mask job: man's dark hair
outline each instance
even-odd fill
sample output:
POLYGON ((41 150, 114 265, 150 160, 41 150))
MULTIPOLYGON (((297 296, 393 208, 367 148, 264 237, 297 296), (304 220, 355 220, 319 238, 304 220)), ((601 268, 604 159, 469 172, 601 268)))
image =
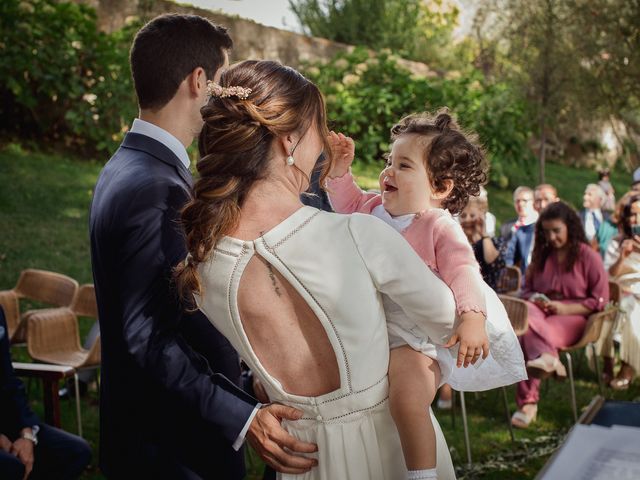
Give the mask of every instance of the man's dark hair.
POLYGON ((224 64, 224 50, 230 49, 233 43, 225 28, 214 24, 207 19, 196 15, 167 14, 156 17, 139 30, 133 42, 130 54, 130 62, 133 79, 140 109, 159 109, 168 103, 174 96, 181 82, 195 69, 199 67, 204 68, 208 79, 213 79, 214 73, 224 64))

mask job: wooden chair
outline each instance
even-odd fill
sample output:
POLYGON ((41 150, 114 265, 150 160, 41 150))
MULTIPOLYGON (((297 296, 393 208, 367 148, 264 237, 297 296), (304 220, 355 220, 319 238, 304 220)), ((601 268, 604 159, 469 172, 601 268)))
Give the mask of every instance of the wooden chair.
POLYGON ((51 364, 73 367, 76 371, 74 375, 79 435, 82 436, 82 429, 77 371, 85 369, 96 369, 100 366, 101 358, 101 350, 99 336, 89 350, 83 348, 80 343, 78 323, 77 316, 85 316, 97 318, 97 309, 94 285, 83 285, 79 290, 71 306, 34 312, 28 317, 27 340, 27 347, 29 355, 36 360, 51 364))
POLYGON ((498 296, 504 306, 515 333, 519 337, 523 335, 528 329, 528 310, 527 303, 522 299, 504 294, 499 294, 498 296))
POLYGON ((582 337, 578 342, 571 346, 560 349, 565 355, 567 362, 567 369, 570 382, 572 412, 573 410, 574 421, 577 421, 577 406, 576 401, 572 358, 571 353, 583 348, 591 348, 594 359, 598 384, 601 394, 604 393, 595 344, 600 337, 602 329, 603 323, 609 321, 613 321, 617 315, 618 307, 611 307, 604 311, 590 315, 582 337))
POLYGON ((72 302, 78 289, 78 283, 68 276, 53 272, 33 269, 27 269, 22 271, 16 285, 13 289, 0 292, 0 305, 4 308, 9 332, 9 337, 12 343, 21 343, 26 341, 26 319, 34 312, 39 310, 30 310, 21 314, 19 302, 20 298, 33 300, 57 307, 68 307, 72 302))
POLYGON ((609 281, 609 288, 611 304, 603 311, 590 315, 582 337, 574 345, 559 349, 565 354, 570 383, 572 408, 574 419, 577 423, 577 409, 573 369, 573 363, 571 353, 579 350, 583 348, 590 348, 593 357, 600 394, 604 396, 604 388, 601 375, 595 343, 600 339, 605 322, 614 322, 619 309, 617 306, 620 299, 620 286, 615 282, 609 281))
POLYGON ((501 294, 508 294, 515 295, 521 289, 522 275, 518 266, 505 266, 501 272, 496 287, 496 291, 501 294))

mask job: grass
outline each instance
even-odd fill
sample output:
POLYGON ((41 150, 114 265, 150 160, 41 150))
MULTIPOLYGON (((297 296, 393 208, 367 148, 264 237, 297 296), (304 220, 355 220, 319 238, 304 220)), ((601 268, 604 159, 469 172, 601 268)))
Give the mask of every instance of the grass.
MULTIPOLYGON (((92 282, 88 240, 88 210, 94 184, 102 165, 97 162, 77 159, 64 156, 25 151, 16 145, 8 145, 0 149, 0 222, 4 228, 0 240, 0 290, 13 288, 21 270, 30 267, 56 271, 69 275, 82 284, 92 282)), ((516 442, 512 445, 507 428, 500 390, 466 395, 473 449, 474 469, 463 468, 466 462, 460 414, 452 421, 448 412, 436 412, 452 452, 454 463, 459 466, 461 478, 514 479, 533 478, 572 423, 568 384, 550 383, 543 389, 538 420, 530 430, 516 432, 516 442)), ((593 171, 548 164, 548 181, 560 187, 561 195, 578 207, 584 186, 597 178, 593 171)), ((86 479, 102 479, 97 467, 98 421, 97 392, 91 392, 83 400, 82 411, 85 436, 94 450, 93 466, 82 477, 86 479)), ((597 386, 584 361, 580 361, 577 386, 578 406, 585 407, 597 392, 597 386)), ((511 192, 489 187, 491 209, 502 222, 512 216, 511 192)), ((359 166, 353 169, 365 188, 376 188, 379 166, 359 166)), ((61 401, 62 427, 71 432, 77 432, 74 401, 61 401)), ((29 387, 29 396, 34 410, 43 417, 41 385, 34 381, 29 387)), ((248 454, 250 479, 261 479, 262 464, 254 454, 248 454)), ((614 398, 629 400, 640 397, 640 387, 636 381, 628 392, 615 392, 614 398)), ((613 183, 619 194, 629 182, 622 174, 614 173, 613 183)), ((14 360, 28 360, 25 349, 13 348, 14 360)), ((510 386, 508 394, 511 412, 515 410, 515 388, 510 386)), ((84 336, 92 324, 90 320, 81 318, 81 332, 84 336)), ((535 181, 524 178, 523 184, 533 185, 535 181)))

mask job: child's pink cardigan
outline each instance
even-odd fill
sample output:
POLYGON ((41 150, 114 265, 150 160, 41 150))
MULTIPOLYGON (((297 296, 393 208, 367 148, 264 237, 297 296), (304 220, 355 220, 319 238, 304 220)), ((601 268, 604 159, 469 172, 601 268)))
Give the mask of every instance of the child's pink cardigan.
MULTIPOLYGON (((418 213, 410 225, 401 233, 426 264, 443 279, 453 292, 459 314, 470 311, 480 312, 486 315, 486 305, 484 291, 484 283, 472 249, 460 226, 446 210, 435 208, 418 213)), ((380 194, 363 192, 355 183, 349 172, 341 177, 327 180, 327 184, 331 204, 337 213, 362 213, 371 214, 374 208, 382 204, 382 198, 380 194)))

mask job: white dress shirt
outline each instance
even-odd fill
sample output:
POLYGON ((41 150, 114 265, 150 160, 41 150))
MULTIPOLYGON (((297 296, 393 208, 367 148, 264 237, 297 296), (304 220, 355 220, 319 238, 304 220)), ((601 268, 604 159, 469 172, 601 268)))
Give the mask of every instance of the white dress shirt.
POLYGON ((598 220, 601 225, 603 218, 602 210, 598 209, 596 210, 585 210, 585 223, 584 227, 587 240, 590 241, 595 237, 597 231, 594 220, 594 215, 598 220))
POLYGON ((178 157, 188 171, 190 165, 190 160, 185 147, 176 137, 160 127, 156 125, 138 118, 135 118, 133 122, 130 132, 147 136, 161 143, 167 147, 178 157))

